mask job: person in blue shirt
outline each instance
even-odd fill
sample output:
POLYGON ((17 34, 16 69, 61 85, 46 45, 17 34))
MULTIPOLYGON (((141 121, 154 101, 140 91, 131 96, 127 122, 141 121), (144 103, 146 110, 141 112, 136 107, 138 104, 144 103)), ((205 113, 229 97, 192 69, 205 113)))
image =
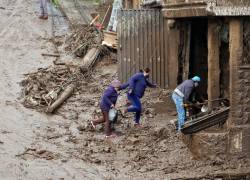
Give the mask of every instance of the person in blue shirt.
POLYGON ((123 86, 119 80, 115 80, 111 82, 111 83, 104 92, 104 94, 103 94, 100 102, 100 106, 102 113, 102 117, 94 121, 91 121, 91 124, 94 129, 96 128, 96 125, 100 124, 105 123, 105 130, 106 138, 111 137, 115 137, 116 135, 111 131, 109 119, 108 115, 110 109, 115 108, 115 106, 118 96, 118 91, 126 88, 127 86, 125 83, 123 86))
POLYGON ((199 76, 195 76, 191 79, 186 80, 176 87, 176 88, 172 94, 172 98, 176 106, 176 108, 178 115, 178 131, 181 131, 181 129, 183 126, 185 122, 186 115, 185 112, 184 105, 188 103, 191 93, 196 89, 194 88, 198 87, 199 83, 201 80, 199 76))
POLYGON ((156 85, 149 82, 148 79, 150 70, 149 68, 145 68, 144 70, 140 72, 135 74, 129 79, 129 83, 127 85, 129 86, 129 90, 127 96, 128 99, 132 105, 123 111, 124 114, 128 112, 135 112, 135 118, 134 116, 135 126, 140 126, 140 119, 141 115, 142 107, 140 99, 144 96, 145 89, 148 87, 155 88, 156 86, 156 85))

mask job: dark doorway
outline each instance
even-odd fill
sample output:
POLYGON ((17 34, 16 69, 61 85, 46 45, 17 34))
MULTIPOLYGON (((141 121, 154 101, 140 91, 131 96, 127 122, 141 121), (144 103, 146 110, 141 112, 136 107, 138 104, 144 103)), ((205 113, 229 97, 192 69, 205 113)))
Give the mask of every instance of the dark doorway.
POLYGON ((197 75, 201 77, 201 81, 200 86, 199 88, 200 92, 204 98, 207 98, 207 86, 208 80, 207 82, 208 74, 208 64, 207 60, 208 58, 207 31, 207 26, 208 22, 206 18, 196 18, 191 20, 191 34, 190 51, 189 72, 189 78, 193 77, 193 76, 197 75))
POLYGON ((229 27, 228 23, 223 22, 220 29, 220 41, 221 39, 220 46, 220 71, 220 97, 229 99, 229 54, 229 27))

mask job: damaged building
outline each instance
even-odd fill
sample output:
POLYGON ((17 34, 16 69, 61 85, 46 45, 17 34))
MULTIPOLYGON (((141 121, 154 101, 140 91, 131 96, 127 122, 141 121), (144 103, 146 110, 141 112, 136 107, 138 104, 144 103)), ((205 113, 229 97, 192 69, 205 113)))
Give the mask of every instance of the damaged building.
POLYGON ((118 39, 119 76, 122 81, 127 81, 128 77, 142 68, 146 66, 152 68, 152 75, 151 79, 162 87, 173 89, 182 81, 195 75, 201 76, 202 80, 200 89, 204 97, 208 98, 210 110, 216 109, 221 105, 217 102, 212 100, 221 98, 228 99, 230 103, 230 110, 228 119, 222 128, 215 128, 206 130, 202 133, 199 133, 192 136, 192 142, 190 146, 200 146, 199 150, 195 152, 197 156, 202 157, 217 153, 226 154, 226 153, 239 155, 249 154, 250 148, 250 143, 249 139, 250 133, 250 57, 249 53, 250 49, 250 0, 238 0, 167 0, 163 1, 151 0, 146 0, 141 2, 125 1, 124 9, 120 13, 117 33, 118 39), (202 138, 215 138, 220 139, 220 144, 211 142, 209 145, 201 141, 202 138))

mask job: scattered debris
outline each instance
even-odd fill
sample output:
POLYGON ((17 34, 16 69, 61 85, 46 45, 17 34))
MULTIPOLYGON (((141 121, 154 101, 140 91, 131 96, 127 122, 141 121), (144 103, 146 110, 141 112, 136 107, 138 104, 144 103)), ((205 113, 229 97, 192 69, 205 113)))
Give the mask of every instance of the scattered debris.
POLYGON ((59 155, 55 154, 54 153, 47 150, 40 150, 33 148, 27 148, 24 152, 16 155, 16 157, 21 157, 25 159, 26 159, 28 158, 24 156, 30 155, 28 156, 33 156, 33 157, 42 159, 51 160, 57 158, 58 156, 59 155))
POLYGON ((40 55, 44 56, 55 57, 60 57, 60 54, 50 54, 43 53, 40 55))
POLYGON ((78 27, 77 26, 73 28, 73 30, 72 34, 68 37, 66 41, 66 45, 65 50, 78 57, 84 57, 87 53, 89 49, 100 46, 98 33, 95 28, 91 26, 86 26, 82 25, 78 27))

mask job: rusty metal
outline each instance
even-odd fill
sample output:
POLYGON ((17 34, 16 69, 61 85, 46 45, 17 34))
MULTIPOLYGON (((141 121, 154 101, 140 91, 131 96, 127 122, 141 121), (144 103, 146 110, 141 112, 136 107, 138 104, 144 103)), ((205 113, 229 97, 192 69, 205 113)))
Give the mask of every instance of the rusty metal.
POLYGON ((212 114, 209 114, 190 121, 187 121, 182 129, 181 128, 182 133, 186 134, 190 134, 195 133, 213 126, 219 124, 223 124, 228 119, 229 115, 229 113, 230 107, 228 107, 224 109, 219 111, 212 114))
POLYGON ((169 43, 165 41, 167 41, 168 28, 167 19, 164 19, 162 15, 160 10, 152 10, 121 10, 119 13, 119 18, 117 34, 118 34, 118 49, 119 73, 119 77, 122 82, 128 81, 129 77, 140 70, 148 66, 151 70, 150 80, 164 88, 168 87, 169 85, 168 65, 167 56, 169 48, 167 47, 169 43))

